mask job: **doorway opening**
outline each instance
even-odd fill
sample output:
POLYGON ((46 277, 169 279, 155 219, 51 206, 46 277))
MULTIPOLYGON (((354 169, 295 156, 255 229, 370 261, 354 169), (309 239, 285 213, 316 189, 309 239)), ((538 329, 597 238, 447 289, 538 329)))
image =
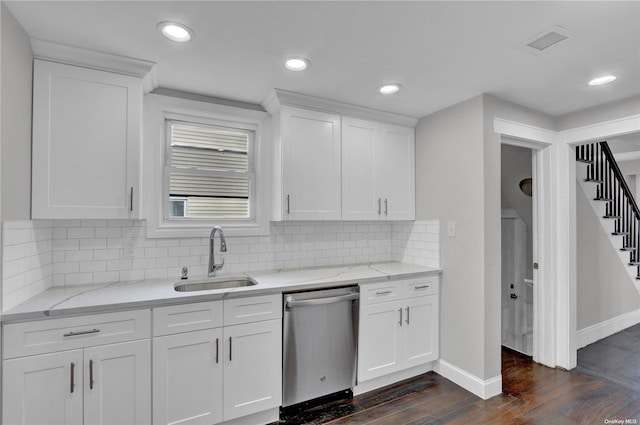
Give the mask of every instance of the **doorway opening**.
POLYGON ((534 271, 534 200, 535 194, 533 178, 533 149, 502 143, 501 148, 501 345, 529 356, 533 356, 534 332, 534 271))

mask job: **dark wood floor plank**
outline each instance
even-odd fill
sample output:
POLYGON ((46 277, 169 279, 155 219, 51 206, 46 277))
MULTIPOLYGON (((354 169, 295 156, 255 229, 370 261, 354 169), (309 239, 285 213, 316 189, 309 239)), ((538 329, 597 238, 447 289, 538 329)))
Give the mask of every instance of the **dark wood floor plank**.
POLYGON ((482 400, 446 379, 432 372, 346 400, 330 402, 282 420, 278 424, 313 425, 327 424, 334 425, 549 425, 602 425, 606 419, 628 421, 625 425, 634 424, 640 425, 640 325, 638 325, 578 351, 579 366, 574 372, 550 368, 534 363, 531 358, 508 349, 503 349, 502 360, 503 393, 488 400, 482 400))

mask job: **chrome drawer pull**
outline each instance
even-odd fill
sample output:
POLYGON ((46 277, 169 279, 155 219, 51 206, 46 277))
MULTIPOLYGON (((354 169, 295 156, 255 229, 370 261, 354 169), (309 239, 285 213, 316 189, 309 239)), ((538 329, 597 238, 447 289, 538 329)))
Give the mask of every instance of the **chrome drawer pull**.
POLYGON ((88 334, 99 333, 100 331, 101 330, 95 328, 91 330, 90 330, 74 332, 69 332, 64 334, 63 337, 68 337, 82 335, 88 334))
POLYGON ((217 365, 218 362, 219 364, 219 340, 220 339, 216 338, 215 359, 217 365))
POLYGON ((74 375, 75 371, 75 364, 76 363, 72 362, 70 364, 70 393, 73 393, 74 391, 75 383, 75 379, 74 375))
POLYGON ((400 314, 400 318, 399 322, 398 322, 400 326, 402 326, 403 316, 403 309, 402 308, 398 309, 398 310, 400 314))
POLYGON ((229 360, 231 363, 232 359, 232 337, 229 337, 229 360))
POLYGON ((423 285, 419 286, 415 286, 414 289, 417 290, 429 288, 429 285, 423 285))
POLYGON ((392 292, 391 290, 387 290, 387 291, 376 292, 376 296, 385 295, 391 294, 392 292))
POLYGON ((92 389, 93 389, 94 385, 93 368, 93 364, 94 364, 93 360, 90 360, 89 363, 89 376, 90 374, 89 381, 89 388, 92 389))
POLYGON ((406 307, 406 324, 409 325, 410 323, 410 307, 406 307))

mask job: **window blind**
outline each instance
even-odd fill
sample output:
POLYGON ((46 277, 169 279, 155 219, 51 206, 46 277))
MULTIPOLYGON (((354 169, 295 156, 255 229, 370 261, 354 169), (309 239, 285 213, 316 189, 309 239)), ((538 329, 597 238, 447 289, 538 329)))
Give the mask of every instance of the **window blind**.
POLYGON ((170 200, 175 199, 186 200, 183 217, 206 218, 241 218, 245 219, 250 217, 250 198, 253 173, 250 166, 249 146, 251 138, 251 132, 242 130, 233 130, 181 122, 170 122, 170 150, 167 161, 170 200))

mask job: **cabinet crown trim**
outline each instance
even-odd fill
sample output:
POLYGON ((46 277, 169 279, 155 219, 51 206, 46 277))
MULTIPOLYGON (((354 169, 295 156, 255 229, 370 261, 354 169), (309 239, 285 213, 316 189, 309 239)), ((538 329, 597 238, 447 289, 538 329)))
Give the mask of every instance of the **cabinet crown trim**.
POLYGON ((66 45, 60 44, 38 39, 31 39, 32 48, 34 55, 34 59, 38 59, 61 63, 131 76, 143 79, 143 86, 146 94, 158 87, 158 81, 156 73, 156 62, 107 53, 66 45))
POLYGON ((324 112, 334 113, 342 115, 400 125, 414 128, 419 118, 382 111, 364 107, 297 93, 276 88, 261 105, 272 115, 276 112, 284 105, 312 109, 324 112))

